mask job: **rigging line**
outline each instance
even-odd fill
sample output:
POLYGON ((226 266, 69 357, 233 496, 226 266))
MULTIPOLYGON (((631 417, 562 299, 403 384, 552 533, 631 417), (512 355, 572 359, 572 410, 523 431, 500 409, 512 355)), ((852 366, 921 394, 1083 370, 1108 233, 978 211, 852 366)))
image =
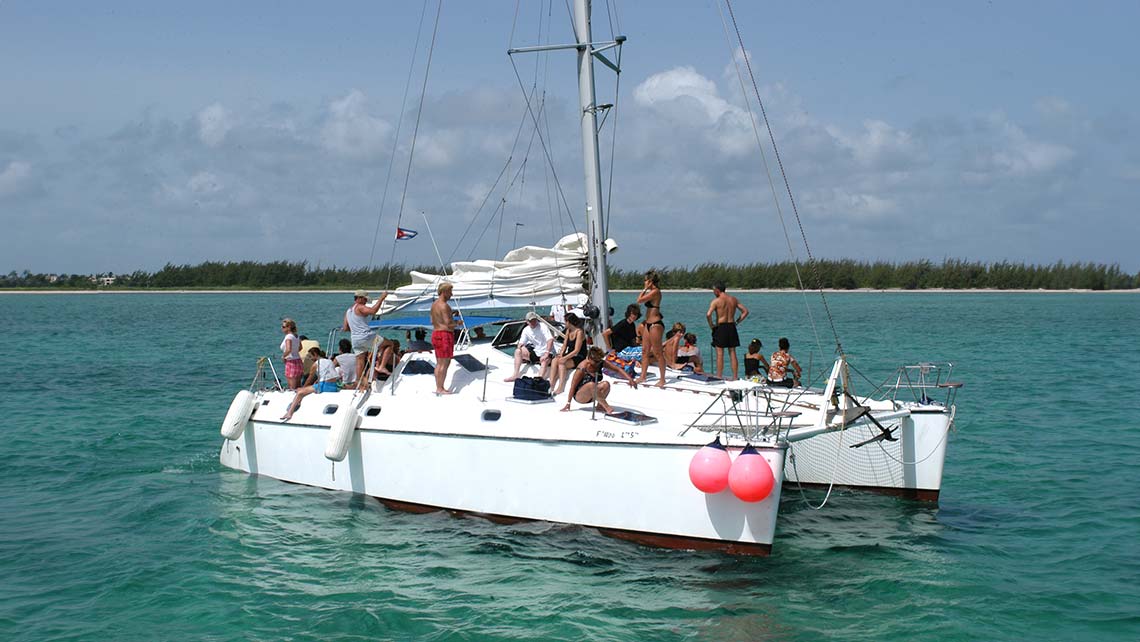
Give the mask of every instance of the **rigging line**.
MULTIPOLYGON (((559 230, 557 237, 552 233, 551 243, 553 244, 558 239, 566 235, 566 226, 568 225, 572 230, 577 231, 570 211, 567 205, 564 209, 563 204, 564 198, 562 203, 555 199, 555 206, 559 230)), ((549 109, 541 114, 547 139, 553 143, 554 138, 551 129, 550 124, 549 109)), ((554 167, 548 163, 548 170, 555 183, 556 192, 561 188, 554 167)), ((542 99, 545 103, 545 92, 542 99)))
MULTIPOLYGON (((394 166, 396 153, 402 127, 402 123, 406 110, 406 105, 419 47, 423 24, 429 0, 424 0, 419 23, 417 29, 417 34, 400 108, 400 113, 394 138, 385 180, 383 193, 369 257, 369 269, 372 270, 375 251, 389 187, 392 170, 394 166)), ((385 288, 390 284, 391 265, 389 263, 388 278, 385 288)))
MULTIPOLYGON (((832 314, 822 287, 822 280, 819 274, 818 265, 810 249, 790 184, 762 101, 758 89, 753 71, 747 55, 745 55, 744 60, 769 136, 781 175, 804 245, 810 267, 816 280, 816 284, 835 339, 837 352, 842 355, 843 349, 837 332, 832 314)), ((730 0, 725 0, 737 37, 742 53, 744 50, 743 41, 730 0)))
MULTIPOLYGON (((449 276, 447 267, 444 263, 429 222, 425 212, 421 211, 422 216, 434 249, 440 264, 442 272, 441 276, 445 279, 449 276)), ((455 308, 459 315, 461 322, 465 325, 461 306, 458 299, 455 299, 455 308)))
MULTIPOLYGON (((500 197, 501 201, 492 214, 491 219, 473 243, 471 249, 466 258, 469 260, 473 257, 480 243, 488 228, 494 221, 495 212, 498 212, 499 208, 505 208, 506 200, 506 196, 518 179, 520 174, 525 168, 527 160, 525 156, 519 169, 515 172, 509 184, 503 189, 503 196, 500 197)), ((532 132, 531 141, 527 149, 527 155, 533 143, 534 134, 532 132)), ((495 257, 497 261, 499 254, 498 245, 496 245, 495 257)))
POLYGON ((876 385, 874 381, 869 378, 866 374, 861 371, 849 361, 847 361, 847 367, 852 370, 870 385, 875 387, 872 391, 864 395, 865 397, 870 398, 878 394, 886 385, 890 380, 891 376, 890 375, 881 383, 876 385))
POLYGON ((475 212, 455 246, 449 255, 448 261, 453 259, 459 250, 463 242, 466 238, 479 214, 483 209, 501 180, 508 170, 513 160, 513 156, 521 137, 521 133, 526 122, 525 112, 521 115, 518 129, 507 159, 503 167, 498 176, 475 212))
MULTIPOLYGON (((495 258, 497 262, 500 255, 499 245, 502 239, 503 229, 503 223, 505 218, 506 208, 506 200, 504 196, 501 205, 502 205, 499 216, 498 235, 497 233, 495 258)), ((494 298, 495 277, 498 271, 497 267, 492 267, 490 278, 489 296, 492 301, 494 298)), ((524 167, 526 162, 524 159, 523 163, 524 167)))
MULTIPOLYGON (((554 178, 557 190, 562 202, 565 207, 567 212, 571 212, 557 174, 551 154, 546 142, 545 138, 539 130, 538 136, 548 164, 550 165, 551 172, 554 178)), ((512 57, 512 66, 520 87, 523 91, 527 106, 527 111, 535 125, 536 129, 540 129, 538 116, 535 113, 530 101, 530 97, 527 95, 516 65, 512 57)), ((571 214, 570 219, 571 225, 575 232, 578 231, 571 214)))
MULTIPOLYGON (((407 192, 414 158, 414 153, 425 100, 427 83, 430 75, 430 70, 434 52, 443 0, 439 0, 433 28, 433 32, 426 63, 418 108, 410 146, 407 166, 397 219, 397 227, 400 226, 405 205, 407 192)), ((389 266, 393 263, 397 240, 393 234, 389 266)), ((390 280, 390 267, 389 269, 389 282, 390 280)))
POLYGON ((520 11, 520 4, 521 0, 516 0, 516 4, 510 32, 508 40, 508 49, 513 48, 513 39, 520 11))
POLYGON ((607 4, 612 1, 613 7, 613 20, 617 27, 617 34, 623 33, 622 30, 619 10, 618 9, 618 0, 607 0, 607 4))
MULTIPOLYGON (((622 46, 620 44, 617 49, 616 61, 615 65, 618 71, 615 72, 615 86, 614 103, 611 109, 613 116, 610 160, 608 169, 609 171, 606 200, 606 206, 603 210, 606 214, 603 229, 603 241, 609 237, 609 229, 613 214, 612 205, 612 194, 617 133, 618 129, 618 108, 620 92, 622 46)), ((610 5, 607 0, 607 10, 610 5)))
MULTIPOLYGON (((717 6, 725 37, 733 63, 753 132, 769 184, 774 207, 783 232, 800 292, 803 297, 805 308, 816 344, 816 348, 825 359, 816 323, 806 296, 806 289, 804 285, 795 251, 793 247, 770 167, 751 104, 737 57, 737 50, 731 41, 723 10, 718 2, 717 6)), ((741 45, 740 55, 747 59, 747 54, 741 45)))
MULTIPOLYGON (((482 230, 476 239, 473 245, 476 246, 480 243, 484 235, 494 222, 496 217, 500 215, 501 210, 505 209, 506 199, 502 196, 491 214, 491 219, 487 225, 483 226, 482 230)), ((475 246, 465 259, 472 260, 475 250, 475 246)))

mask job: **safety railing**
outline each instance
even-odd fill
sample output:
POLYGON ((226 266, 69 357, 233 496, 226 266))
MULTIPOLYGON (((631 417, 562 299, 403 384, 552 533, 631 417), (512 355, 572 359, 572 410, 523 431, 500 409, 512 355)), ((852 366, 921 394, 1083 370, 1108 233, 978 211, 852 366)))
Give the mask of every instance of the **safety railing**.
POLYGON ((923 405, 937 405, 947 407, 953 407, 958 390, 965 384, 951 380, 954 365, 949 362, 941 363, 926 362, 918 364, 903 366, 897 370, 894 384, 883 386, 888 398, 898 402, 908 402, 923 405))

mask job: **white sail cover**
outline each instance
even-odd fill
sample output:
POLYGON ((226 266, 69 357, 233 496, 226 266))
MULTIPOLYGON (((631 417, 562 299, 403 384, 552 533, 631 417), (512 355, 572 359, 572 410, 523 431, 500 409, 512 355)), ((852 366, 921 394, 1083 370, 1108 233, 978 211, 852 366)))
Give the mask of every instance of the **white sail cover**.
POLYGON ((586 237, 583 233, 564 236, 551 248, 528 246, 512 250, 500 261, 483 260, 452 263, 450 276, 410 271, 412 283, 392 291, 379 310, 379 316, 395 312, 428 310, 436 297, 438 285, 445 280, 453 284, 453 306, 462 309, 520 308, 552 305, 560 303, 582 306, 587 300, 582 278, 587 268, 586 237))

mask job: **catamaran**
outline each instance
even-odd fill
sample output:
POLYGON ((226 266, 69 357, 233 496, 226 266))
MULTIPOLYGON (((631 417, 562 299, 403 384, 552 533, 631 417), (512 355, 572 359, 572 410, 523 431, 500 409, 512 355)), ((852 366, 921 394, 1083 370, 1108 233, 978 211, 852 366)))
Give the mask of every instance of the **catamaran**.
MULTIPOLYGON (((876 489, 935 500, 940 488, 947 436, 954 422, 956 384, 934 363, 902 368, 893 386, 877 398, 856 395, 845 355, 841 351, 820 387, 787 389, 751 381, 727 381, 670 369, 663 388, 614 383, 608 401, 615 411, 603 413, 593 403, 575 404, 565 413, 552 397, 516 396, 516 386, 503 380, 514 368, 513 352, 526 320, 518 319, 487 325, 498 332, 481 339, 471 330, 489 320, 467 317, 444 385, 454 394, 435 395, 435 357, 429 350, 403 353, 387 380, 371 382, 366 388, 309 395, 288 421, 284 419, 295 393, 283 389, 263 358, 251 388, 237 393, 222 424, 221 463, 229 468, 305 485, 372 496, 394 509, 480 515, 499 520, 541 520, 592 527, 606 534, 656 546, 762 555, 771 551, 784 482, 876 489)), ((564 50, 576 51, 585 182, 585 230, 562 238, 550 248, 526 247, 512 250, 501 259, 452 263, 449 274, 411 273, 412 284, 398 288, 384 301, 375 324, 398 328, 408 314, 428 310, 443 279, 453 285, 453 301, 463 313, 569 304, 582 309, 593 344, 602 345, 608 308, 607 257, 618 245, 605 235, 597 120, 606 107, 595 101, 594 61, 618 71, 622 37, 593 41, 589 0, 574 0, 572 43, 510 49, 510 54, 564 50)))

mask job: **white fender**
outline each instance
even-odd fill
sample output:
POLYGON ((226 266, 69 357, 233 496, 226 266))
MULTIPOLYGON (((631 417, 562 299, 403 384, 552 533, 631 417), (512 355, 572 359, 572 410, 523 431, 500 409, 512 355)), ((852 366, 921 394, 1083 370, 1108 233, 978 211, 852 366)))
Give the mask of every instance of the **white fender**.
POLYGON ((350 406, 336 419, 331 427, 324 456, 331 461, 343 461, 346 456, 353 434, 360 419, 360 415, 356 411, 356 409, 350 406))
POLYGON ((238 392, 231 404, 221 427, 221 435, 230 440, 236 440, 241 436, 249 420, 255 406, 255 394, 246 390, 238 392))

